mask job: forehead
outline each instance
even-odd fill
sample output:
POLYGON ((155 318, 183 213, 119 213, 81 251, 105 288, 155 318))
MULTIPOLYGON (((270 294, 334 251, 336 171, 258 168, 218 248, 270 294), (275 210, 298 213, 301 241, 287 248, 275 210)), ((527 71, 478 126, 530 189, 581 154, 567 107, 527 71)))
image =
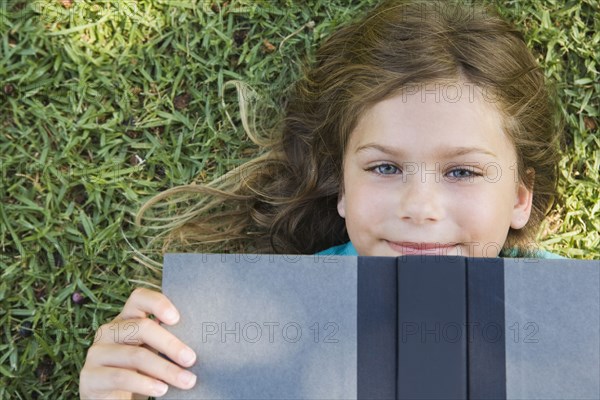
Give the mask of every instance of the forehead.
POLYGON ((368 142, 376 142, 383 145, 387 144, 402 148, 416 156, 430 154, 430 150, 449 147, 472 146, 504 151, 510 156, 514 151, 512 144, 503 129, 503 119, 492 95, 474 85, 467 83, 453 82, 455 83, 433 83, 407 88, 395 96, 377 103, 362 115, 350 138, 349 150, 352 151, 368 142))

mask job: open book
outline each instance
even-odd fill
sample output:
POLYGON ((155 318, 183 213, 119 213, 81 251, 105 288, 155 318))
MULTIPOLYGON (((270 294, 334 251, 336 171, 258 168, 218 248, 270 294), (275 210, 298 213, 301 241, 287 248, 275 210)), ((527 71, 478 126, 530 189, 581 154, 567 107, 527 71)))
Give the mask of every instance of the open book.
POLYGON ((188 392, 171 387, 164 398, 181 399, 584 399, 600 399, 600 261, 418 256, 385 257, 185 254, 165 254, 162 289, 180 311, 181 319, 177 325, 167 328, 198 353, 197 363, 191 369, 198 377, 196 387, 188 392))

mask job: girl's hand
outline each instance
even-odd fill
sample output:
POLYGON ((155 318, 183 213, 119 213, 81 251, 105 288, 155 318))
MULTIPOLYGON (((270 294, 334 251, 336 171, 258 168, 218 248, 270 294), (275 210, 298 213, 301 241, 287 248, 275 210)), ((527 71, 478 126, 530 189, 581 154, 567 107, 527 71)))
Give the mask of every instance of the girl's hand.
POLYGON ((101 326, 96 334, 94 343, 88 350, 86 360, 80 375, 80 398, 85 399, 126 399, 143 398, 135 395, 152 396, 162 396, 167 392, 168 384, 183 389, 193 388, 197 376, 173 363, 186 367, 193 365, 196 359, 195 353, 172 334, 159 325, 158 321, 171 325, 178 322, 179 314, 173 304, 161 293, 142 288, 138 288, 132 292, 121 313, 111 322, 101 326), (171 362, 158 355, 157 351, 162 353, 174 361, 171 362), (160 321, 147 318, 152 314, 160 321))

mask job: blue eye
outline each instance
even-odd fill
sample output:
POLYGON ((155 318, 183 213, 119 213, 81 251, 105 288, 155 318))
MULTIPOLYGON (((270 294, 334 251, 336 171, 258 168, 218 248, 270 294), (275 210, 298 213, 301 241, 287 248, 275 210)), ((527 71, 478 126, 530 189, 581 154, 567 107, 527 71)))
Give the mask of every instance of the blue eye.
POLYGON ((397 173, 401 170, 399 168, 391 164, 380 164, 369 169, 370 171, 374 171, 376 174, 383 175, 392 175, 397 173))
POLYGON ((463 168, 456 168, 448 172, 448 176, 453 179, 461 180, 462 179, 471 179, 477 176, 481 175, 475 172, 471 169, 463 168))

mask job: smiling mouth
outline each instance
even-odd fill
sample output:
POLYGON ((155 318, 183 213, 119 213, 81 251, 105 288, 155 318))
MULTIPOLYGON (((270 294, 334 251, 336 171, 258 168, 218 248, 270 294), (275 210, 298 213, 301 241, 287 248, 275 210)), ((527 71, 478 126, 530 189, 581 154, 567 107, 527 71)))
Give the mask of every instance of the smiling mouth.
POLYGON ((439 255, 447 255, 449 250, 450 250, 459 244, 457 243, 437 243, 415 242, 396 242, 386 241, 392 249, 405 255, 418 255, 422 254, 439 255))

